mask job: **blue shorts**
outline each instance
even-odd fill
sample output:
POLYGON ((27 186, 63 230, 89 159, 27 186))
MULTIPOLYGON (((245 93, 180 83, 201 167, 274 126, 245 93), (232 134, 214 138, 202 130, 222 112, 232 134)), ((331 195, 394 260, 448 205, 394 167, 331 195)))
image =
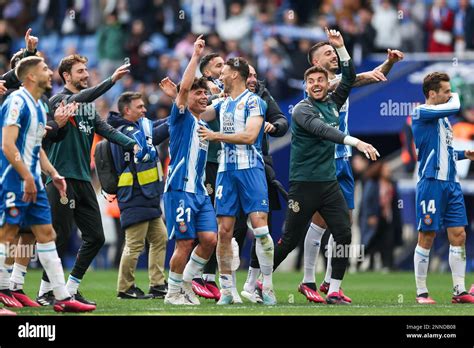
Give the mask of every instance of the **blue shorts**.
POLYGON ((209 196, 195 194, 183 191, 169 191, 164 193, 164 201, 166 222, 169 239, 196 239, 199 232, 213 232, 217 233, 217 225, 216 216, 209 196))
POLYGON ((231 170, 217 173, 215 201, 216 212, 217 216, 239 216, 241 209, 245 215, 255 212, 269 212, 268 189, 264 170, 260 168, 252 168, 240 170, 231 170))
POLYGON ((354 209, 354 179, 353 175, 350 161, 349 157, 345 157, 341 158, 337 158, 335 162, 336 164, 336 174, 341 190, 346 201, 347 205, 350 210, 354 209))
POLYGON ((35 225, 46 225, 52 223, 51 215, 51 211, 47 195, 45 189, 39 189, 37 192, 37 199, 35 203, 30 202, 28 203, 22 201, 23 194, 22 192, 18 193, 2 191, 0 195, 1 199, 0 216, 0 226, 6 224, 13 225, 17 225, 24 227, 35 225))
POLYGON ((422 179, 417 183, 416 192, 416 205, 417 227, 417 231, 440 231, 442 228, 467 226, 467 219, 463 194, 459 183, 432 179, 422 179))

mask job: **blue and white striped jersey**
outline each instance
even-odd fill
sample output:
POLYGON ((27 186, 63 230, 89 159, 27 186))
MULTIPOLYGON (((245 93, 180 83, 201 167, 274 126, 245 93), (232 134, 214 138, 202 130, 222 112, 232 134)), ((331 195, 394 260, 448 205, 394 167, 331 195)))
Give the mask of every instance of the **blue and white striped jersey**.
POLYGON ((194 117, 187 108, 181 112, 177 105, 174 103, 168 120, 169 124, 170 142, 169 148, 170 154, 170 162, 165 187, 165 192, 172 191, 183 191, 196 194, 208 195, 204 184, 205 178, 205 169, 209 142, 200 139, 198 131, 200 125, 207 127, 205 122, 194 117))
MULTIPOLYGON (((349 109, 349 98, 347 98, 345 102, 339 111, 339 119, 340 121, 339 126, 339 130, 345 134, 349 135, 348 123, 349 109)), ((352 147, 349 145, 339 144, 335 144, 335 158, 341 158, 348 157, 352 156, 352 147)), ((338 74, 334 79, 330 80, 330 84, 341 80, 343 74, 338 74)))
MULTIPOLYGON (((349 135, 348 123, 349 109, 349 97, 343 105, 339 111, 339 117, 340 121, 338 129, 345 134, 349 135)), ((339 144, 335 144, 335 159, 341 158, 350 157, 352 156, 352 147, 349 145, 339 144)), ((342 77, 342 74, 338 74, 334 79, 329 80, 330 84, 332 84, 340 81, 342 77)), ((304 86, 304 98, 308 97, 304 86)))
MULTIPOLYGON (((32 95, 23 87, 10 94, 1 107, 0 116, 0 120, 2 127, 14 125, 19 127, 19 132, 16 144, 22 160, 32 174, 39 190, 44 188, 41 178, 41 171, 39 158, 42 141, 44 135, 47 118, 46 112, 43 105, 40 101, 35 101, 32 95)), ((7 192, 14 192, 19 193, 24 191, 24 182, 16 171, 9 162, 2 152, 0 152, 0 184, 3 190, 7 192)), ((2 135, 0 131, 0 143, 2 140, 2 135)))
POLYGON ((425 178, 432 178, 445 181, 457 181, 455 160, 464 156, 460 151, 455 151, 452 146, 453 134, 451 126, 448 117, 456 114, 460 108, 460 101, 457 93, 452 93, 452 96, 447 103, 436 105, 420 105, 415 108, 412 115, 412 127, 418 159, 419 170, 418 171, 418 180, 425 178))
MULTIPOLYGON (((226 134, 233 134, 245 131, 247 119, 251 117, 265 117, 267 107, 266 102, 257 95, 247 89, 234 100, 230 96, 213 104, 220 121, 220 132, 226 134)), ((218 172, 222 172, 230 170, 239 170, 259 167, 264 169, 264 164, 261 150, 264 127, 263 123, 256 141, 251 145, 241 145, 226 143, 222 142, 219 154, 219 165, 218 172)))

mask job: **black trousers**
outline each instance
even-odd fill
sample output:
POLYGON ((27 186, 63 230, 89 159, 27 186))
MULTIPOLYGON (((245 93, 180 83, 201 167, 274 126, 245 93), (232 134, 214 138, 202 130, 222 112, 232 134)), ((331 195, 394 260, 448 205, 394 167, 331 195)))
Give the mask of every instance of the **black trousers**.
POLYGON ((275 246, 274 259, 274 269, 276 269, 292 250, 294 250, 307 230, 308 222, 317 210, 326 222, 333 235, 336 245, 333 252, 332 265, 332 278, 337 279, 343 279, 344 274, 348 264, 349 254, 349 250, 351 242, 351 228, 348 208, 342 193, 338 182, 336 180, 327 182, 291 182, 290 185, 288 205, 286 216, 284 233, 279 241, 275 246))
MULTIPOLYGON (((99 206, 97 201, 96 194, 90 182, 73 179, 66 179, 67 185, 67 197, 69 201, 65 204, 61 204, 59 192, 52 183, 48 184, 46 188, 51 207, 53 227, 56 233, 56 245, 59 257, 62 259, 66 252, 74 222, 81 232, 83 242, 80 248, 74 265, 71 274, 74 278, 82 279, 88 268, 103 245, 105 240, 99 206)), ((47 273, 43 271, 43 280, 48 281, 47 273)))

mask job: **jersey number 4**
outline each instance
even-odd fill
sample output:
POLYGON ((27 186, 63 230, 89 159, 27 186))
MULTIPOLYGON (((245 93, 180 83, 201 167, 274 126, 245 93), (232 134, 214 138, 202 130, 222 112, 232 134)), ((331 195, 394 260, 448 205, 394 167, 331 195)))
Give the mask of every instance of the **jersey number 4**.
POLYGON ((422 213, 425 214, 430 213, 434 214, 436 213, 435 200, 429 200, 428 203, 427 207, 424 199, 423 201, 420 202, 420 204, 422 208, 422 213))

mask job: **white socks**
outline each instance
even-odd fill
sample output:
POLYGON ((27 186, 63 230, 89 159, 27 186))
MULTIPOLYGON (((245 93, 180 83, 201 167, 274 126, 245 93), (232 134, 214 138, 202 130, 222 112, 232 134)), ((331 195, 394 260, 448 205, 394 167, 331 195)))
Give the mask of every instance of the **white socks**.
POLYGON ((203 280, 207 282, 215 282, 216 276, 215 274, 211 274, 205 273, 207 274, 203 274, 203 280))
POLYGON ((273 285, 272 283, 272 279, 274 251, 274 244, 272 239, 269 233, 268 226, 263 227, 255 228, 253 230, 256 240, 256 253, 260 266, 261 271, 263 275, 263 289, 271 289, 273 285))
POLYGON ((68 291, 71 295, 75 295, 77 292, 81 282, 81 279, 79 279, 71 275, 69 275, 68 280, 66 284, 66 287, 68 291))
POLYGON ((0 289, 7 289, 9 288, 9 284, 10 274, 7 269, 5 265, 6 256, 6 246, 4 243, 0 243, 0 289))
POLYGON ((219 278, 220 288, 221 286, 221 291, 224 290, 231 291, 233 286, 233 278, 231 274, 220 274, 219 278))
POLYGON ((327 264, 325 277, 324 281, 327 283, 331 283, 332 267, 332 258, 334 242, 334 238, 333 238, 332 234, 331 234, 328 240, 327 247, 327 264))
POLYGON ((342 280, 334 279, 330 279, 330 286, 328 291, 328 295, 334 293, 334 292, 339 293, 341 282, 342 284, 342 280))
MULTIPOLYGON (((428 293, 426 282, 427 274, 428 273, 429 257, 430 250, 422 248, 421 246, 417 245, 415 249, 414 256, 414 267, 416 283, 417 292, 417 296, 424 293, 428 293)), ((451 252, 450 254, 450 260, 451 258, 451 252)))
POLYGON ((175 272, 170 271, 168 277, 168 291, 170 294, 174 293, 178 293, 181 291, 181 287, 183 280, 183 274, 173 273, 175 272))
POLYGON ((466 291, 465 285, 465 281, 466 261, 465 246, 454 246, 450 245, 449 252, 449 264, 451 269, 453 282, 453 286, 455 295, 458 295, 466 291))
POLYGON ((192 252, 189 260, 185 267, 182 280, 186 282, 190 282, 199 274, 200 274, 204 266, 207 264, 208 260, 201 257, 196 254, 196 247, 192 252))
POLYGON ((311 223, 306 235, 304 243, 304 274, 303 283, 315 283, 315 279, 316 263, 318 256, 320 248, 321 239, 325 231, 326 230, 317 225, 313 223, 311 223))
POLYGON ((244 285, 244 290, 252 294, 254 292, 258 278, 260 274, 260 268, 257 268, 249 267, 248 275, 246 281, 244 285))
POLYGON ((55 242, 52 241, 47 243, 37 243, 37 250, 39 257, 41 263, 47 274, 53 288, 53 291, 56 299, 63 300, 71 296, 66 289, 63 270, 62 265, 57 253, 55 242))
POLYGON ((17 263, 14 263, 12 273, 10 279, 10 290, 19 290, 23 289, 25 278, 27 271, 27 267, 17 263))
POLYGON ((50 282, 44 281, 42 278, 39 291, 39 296, 41 296, 48 292, 53 290, 53 289, 50 282))

